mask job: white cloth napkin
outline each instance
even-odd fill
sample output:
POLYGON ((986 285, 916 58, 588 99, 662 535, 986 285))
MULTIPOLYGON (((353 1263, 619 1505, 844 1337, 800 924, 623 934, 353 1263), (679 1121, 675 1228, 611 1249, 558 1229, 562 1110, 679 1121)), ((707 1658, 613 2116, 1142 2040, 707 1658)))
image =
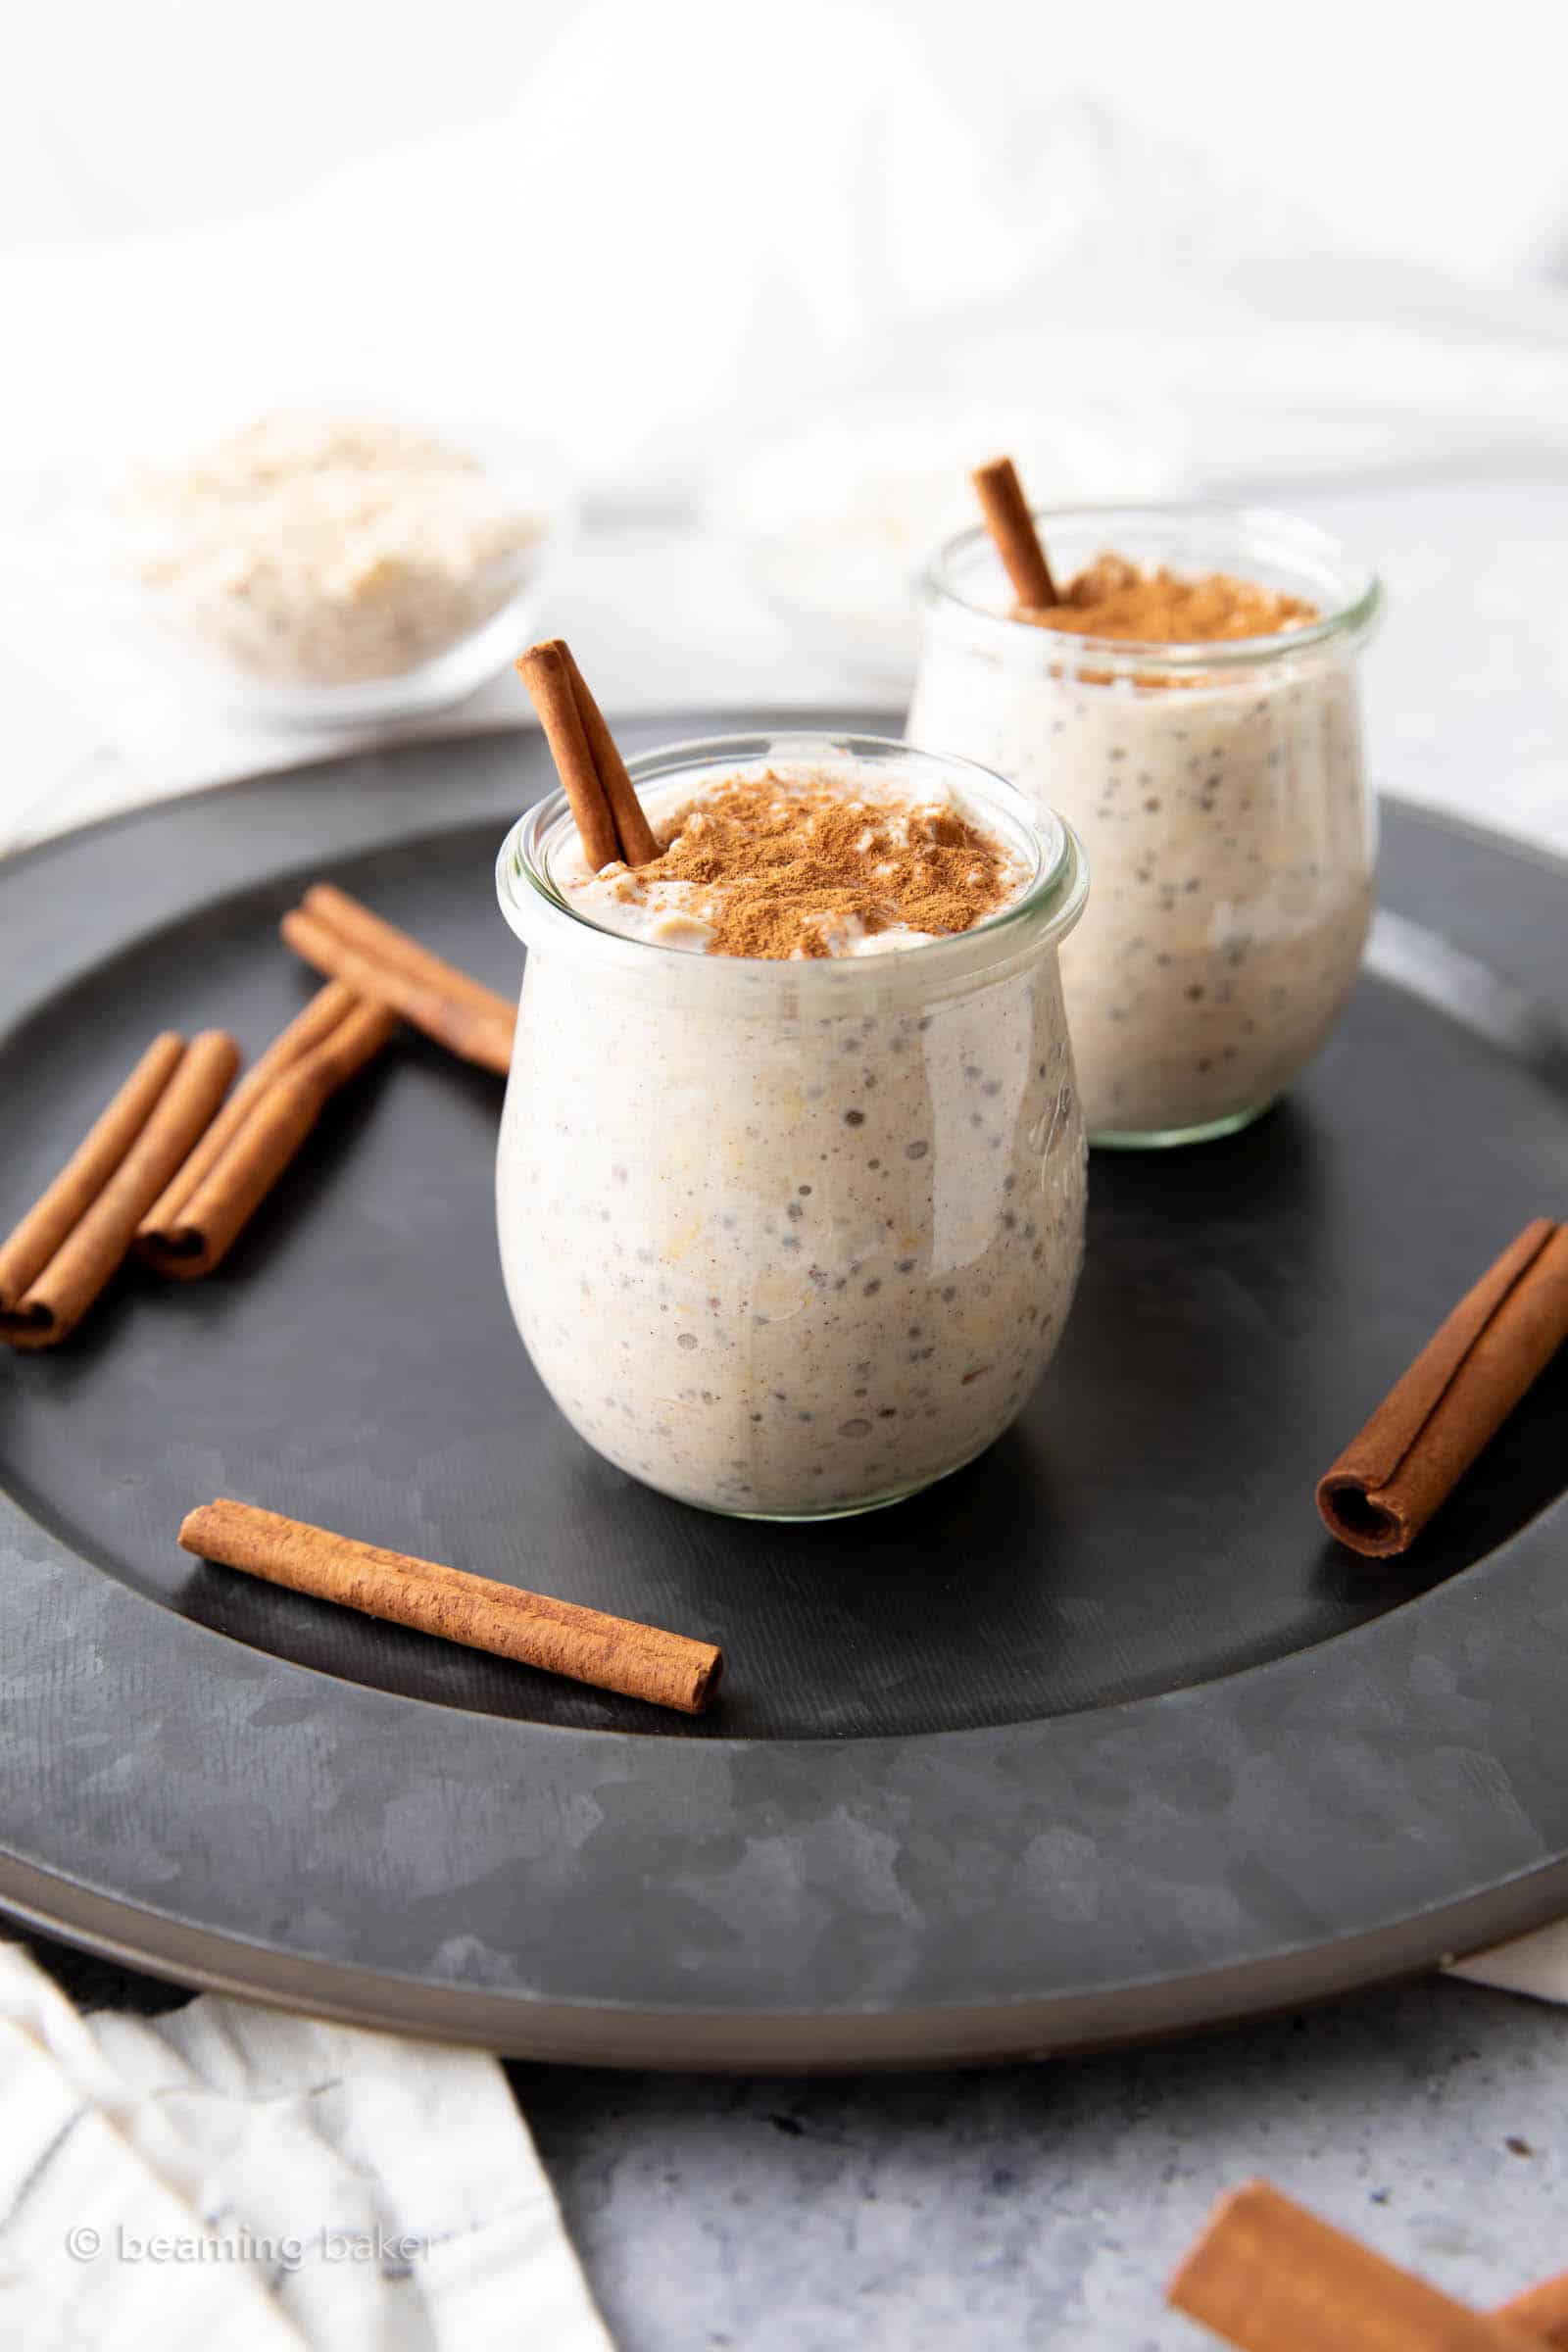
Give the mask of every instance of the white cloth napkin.
POLYGON ((106 2012, 84 2019, 21 1947, 0 1944, 0 2341, 32 2352, 463 2352, 514 2343, 558 2352, 612 2352, 536 2154, 497 2061, 480 2054, 284 2015, 210 1995, 153 2021, 106 2012))
POLYGON ((1510 1941, 1451 1965, 1448 1973, 1479 1983, 1550 2002, 1568 2003, 1568 1920, 1510 1941))

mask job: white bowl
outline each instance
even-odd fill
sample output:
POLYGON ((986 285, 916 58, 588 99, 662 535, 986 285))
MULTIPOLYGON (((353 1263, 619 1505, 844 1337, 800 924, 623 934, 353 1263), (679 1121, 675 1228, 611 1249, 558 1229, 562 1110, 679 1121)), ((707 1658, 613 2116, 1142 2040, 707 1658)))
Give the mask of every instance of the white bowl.
POLYGON ((262 492, 239 500, 190 486, 187 477, 203 452, 161 453, 114 487, 109 500, 115 566, 126 581, 121 613, 147 650, 175 670, 188 690, 252 721, 288 727, 357 727, 418 715, 462 700, 504 668, 529 637, 543 588, 572 537, 575 511, 563 466, 553 454, 491 423, 431 424, 378 407, 339 404, 297 413, 308 425, 328 417, 420 433, 477 462, 471 514, 461 512, 469 477, 457 475, 459 510, 441 513, 440 500, 366 522, 356 473, 339 469, 310 477, 314 500, 303 556, 299 519, 262 492), (515 522, 531 525, 464 573, 461 531, 515 522), (296 576, 280 591, 275 571, 291 564, 296 576))
POLYGON ((1162 498, 1185 488, 1185 466, 1167 439, 1139 419, 1100 421, 1046 410, 1006 413, 986 407, 934 418, 827 424, 765 448, 742 466, 710 500, 709 520, 738 546, 754 588, 818 654, 886 688, 908 688, 918 652, 916 580, 932 550, 978 517, 969 476, 974 466, 1004 451, 1013 455, 1030 497, 1042 504, 1162 498))

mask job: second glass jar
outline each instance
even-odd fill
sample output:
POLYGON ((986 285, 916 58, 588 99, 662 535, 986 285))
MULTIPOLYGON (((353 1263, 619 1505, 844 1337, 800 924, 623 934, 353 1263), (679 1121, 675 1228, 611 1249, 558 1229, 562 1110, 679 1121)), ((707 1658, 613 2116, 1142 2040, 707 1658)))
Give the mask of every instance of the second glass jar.
POLYGON ((1086 1123, 1094 1143, 1152 1147, 1231 1133, 1266 1109, 1324 1042, 1345 1005, 1358 970, 1372 909, 1374 827, 1364 777, 1355 656, 1378 612, 1378 582, 1314 526, 1263 511, 1177 507, 1043 511, 1035 518, 1061 585, 1103 551, 1190 575, 1221 572, 1309 600, 1320 618, 1282 635, 1192 645, 1144 645, 1049 631, 1010 616, 1008 584, 987 533, 970 530, 944 548, 923 580, 924 649, 908 724, 912 739, 983 761, 1069 818, 1086 842, 1094 873, 1094 906, 1061 960, 1086 1123))

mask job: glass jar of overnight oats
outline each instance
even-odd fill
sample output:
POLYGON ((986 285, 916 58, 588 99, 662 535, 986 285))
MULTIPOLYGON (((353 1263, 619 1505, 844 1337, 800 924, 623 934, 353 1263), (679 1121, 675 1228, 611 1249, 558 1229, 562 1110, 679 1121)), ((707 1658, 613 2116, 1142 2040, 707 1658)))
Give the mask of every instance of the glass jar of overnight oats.
POLYGON ((784 736, 689 743, 630 763, 653 825, 721 779, 808 772, 852 796, 878 790, 954 805, 1007 854, 1017 884, 1007 903, 964 932, 884 954, 847 948, 808 957, 698 953, 604 927, 575 908, 563 878, 580 853, 563 795, 546 799, 513 828, 497 862, 501 907, 529 950, 499 1152, 498 1217, 504 1277, 515 1320, 544 1384, 576 1431, 620 1468, 685 1502, 740 1515, 805 1519, 859 1511, 906 1496, 981 1453, 1014 1418, 1057 1343, 1078 1277, 1084 1235, 1085 1151, 1056 955, 1084 906, 1088 871, 1071 829, 982 769, 872 738, 784 736))
POLYGON ((1059 590, 1109 551, 1149 574, 1163 566, 1189 580, 1219 574, 1313 609, 1273 634, 1152 643, 1048 628, 1012 616, 1011 589, 988 533, 976 528, 948 544, 923 578, 924 650, 908 722, 912 738, 979 760, 1067 816, 1085 840, 1095 874, 1095 904, 1062 964, 1086 1126, 1094 1144, 1155 1147, 1236 1131, 1267 1107, 1325 1042, 1353 987, 1371 916, 1375 833, 1364 778, 1355 659, 1379 609, 1378 582, 1332 539, 1308 524, 1263 511, 1174 507, 1040 512, 1035 517, 1059 590))

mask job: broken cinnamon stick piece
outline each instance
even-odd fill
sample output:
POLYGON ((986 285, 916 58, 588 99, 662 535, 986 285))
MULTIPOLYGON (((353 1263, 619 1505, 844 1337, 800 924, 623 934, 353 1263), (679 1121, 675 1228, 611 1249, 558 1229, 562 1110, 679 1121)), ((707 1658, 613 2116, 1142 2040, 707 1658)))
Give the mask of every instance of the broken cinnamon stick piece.
POLYGON ((1542 2343, 1568 2348, 1568 2271, 1540 2282, 1494 2309, 1492 2316, 1542 2343))
POLYGON ((173 1279, 194 1280, 214 1270, 295 1155, 332 1095, 383 1048, 400 1016, 387 1004, 358 998, 339 981, 324 987, 258 1060, 138 1229, 137 1250, 148 1262, 173 1279))
POLYGON ((1530 2334, 1539 2342, 1556 2346, 1568 2346, 1568 2271, 1554 2276, 1520 2293, 1494 2309, 1492 2316, 1518 2330, 1530 2334))
POLYGON ((1169 2303, 1247 2352, 1347 2352, 1350 2346, 1376 2346, 1378 2352, 1511 2352, 1535 2340, 1504 2321, 1476 2313, 1389 2262, 1259 2180, 1221 2198, 1204 2231, 1166 2289, 1169 2303))
POLYGON ((1529 1225, 1463 1298, 1360 1431, 1317 1484, 1317 1504, 1325 1523, 1338 1540, 1366 1556, 1387 1557, 1405 1551, 1568 1336, 1568 1226, 1543 1217, 1529 1225))
POLYGON ((1048 560, 1012 461, 1004 457, 990 462, 975 470, 972 477, 987 527, 1005 566, 1019 604, 1035 609, 1051 608, 1059 602, 1048 560))
POLYGON ((172 1032, 158 1038, 70 1162, 0 1251, 0 1336, 21 1349, 54 1347, 72 1332, 119 1268, 131 1246, 138 1224, 217 1112, 239 1063, 238 1048, 226 1034, 212 1030, 187 1045, 172 1032))
POLYGON ((356 997, 391 1005, 401 1017, 460 1056, 505 1075, 510 1067, 516 1011, 505 998, 444 960, 330 884, 317 884, 307 892, 301 906, 284 915, 280 928, 285 942, 317 970, 342 981, 356 997))
POLYGON ((289 1589, 604 1689, 689 1713, 701 1712, 711 1698, 722 1669, 722 1652, 710 1644, 361 1542, 232 1499, 219 1499, 186 1515, 177 1538, 183 1549, 289 1589))

